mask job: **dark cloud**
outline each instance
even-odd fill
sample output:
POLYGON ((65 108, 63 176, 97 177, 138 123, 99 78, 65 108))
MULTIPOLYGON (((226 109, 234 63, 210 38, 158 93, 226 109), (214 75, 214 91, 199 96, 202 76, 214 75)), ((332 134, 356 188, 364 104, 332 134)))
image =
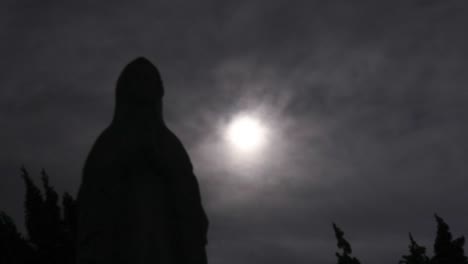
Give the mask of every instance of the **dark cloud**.
POLYGON ((209 253, 212 263, 334 263, 335 244, 330 221, 336 221, 342 226, 363 262, 395 263, 406 250, 407 232, 411 231, 430 248, 436 230, 432 215, 435 211, 444 216, 457 234, 468 234, 466 179, 468 149, 466 117, 468 40, 466 36, 467 6, 464 1, 200 1, 143 1, 136 3, 114 1, 111 5, 92 2, 71 3, 50 0, 39 3, 32 1, 3 1, 0 10, 0 29, 2 57, 0 61, 0 119, 3 151, 0 160, 0 206, 20 220, 23 191, 18 168, 23 163, 35 173, 42 167, 47 168, 59 189, 75 192, 79 186, 81 165, 96 136, 109 122, 112 116, 114 85, 119 72, 128 61, 137 56, 146 55, 160 68, 167 90, 166 119, 188 147, 201 182, 204 198, 212 223, 209 253), (237 111, 255 111, 265 118, 274 131, 272 144, 248 166, 231 159, 222 140, 221 129, 237 111))

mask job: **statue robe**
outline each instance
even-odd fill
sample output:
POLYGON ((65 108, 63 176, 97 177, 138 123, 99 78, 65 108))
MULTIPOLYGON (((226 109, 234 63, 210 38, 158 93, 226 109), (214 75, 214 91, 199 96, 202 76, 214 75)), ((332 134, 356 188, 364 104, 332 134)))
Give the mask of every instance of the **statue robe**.
POLYGON ((121 74, 117 85, 115 114, 112 123, 97 139, 85 163, 82 182, 78 195, 78 206, 77 263, 82 264, 129 264, 158 263, 202 264, 207 263, 205 250, 208 221, 202 206, 198 183, 189 157, 181 142, 166 126, 162 117, 162 97, 164 93, 158 71, 148 60, 139 58, 128 65, 121 74))

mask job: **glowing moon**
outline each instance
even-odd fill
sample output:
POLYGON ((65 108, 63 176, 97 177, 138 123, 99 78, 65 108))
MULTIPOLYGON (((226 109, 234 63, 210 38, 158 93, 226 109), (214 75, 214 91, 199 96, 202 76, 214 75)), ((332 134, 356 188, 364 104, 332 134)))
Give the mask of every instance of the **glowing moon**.
POLYGON ((228 140, 232 146, 239 150, 246 152, 257 150, 265 144, 267 131, 265 126, 257 119, 251 116, 246 115, 242 115, 234 119, 229 125, 226 134, 228 140))

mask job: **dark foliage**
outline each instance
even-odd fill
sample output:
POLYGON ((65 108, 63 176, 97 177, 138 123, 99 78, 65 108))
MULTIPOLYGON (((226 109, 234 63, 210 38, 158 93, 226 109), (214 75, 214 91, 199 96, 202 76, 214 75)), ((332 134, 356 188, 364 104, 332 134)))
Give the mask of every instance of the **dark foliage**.
POLYGON ((27 236, 23 237, 18 231, 11 218, 2 212, 0 215, 0 264, 20 264, 24 263, 39 264, 69 264, 74 263, 74 248, 76 228, 76 202, 69 193, 65 193, 62 200, 63 214, 59 204, 59 195, 49 183, 49 178, 46 172, 42 169, 41 176, 43 188, 43 192, 35 185, 26 169, 22 166, 21 170, 26 189, 25 206, 25 220, 27 236))
POLYGON ((30 255, 31 257, 32 250, 27 241, 22 236, 18 231, 16 226, 11 218, 4 212, 0 212, 0 263, 15 263, 19 264, 31 262, 30 255))
POLYGON ((61 220, 60 209, 58 205, 58 195, 56 191, 49 185, 49 178, 47 174, 43 168, 42 173, 42 181, 45 194, 45 198, 43 206, 43 227, 48 234, 47 239, 47 244, 51 247, 55 247, 55 243, 59 240, 61 229, 61 220))
POLYGON ((427 264, 429 263, 429 259, 426 255, 426 248, 422 246, 418 245, 412 236, 411 232, 409 235, 410 240, 409 251, 409 255, 407 255, 403 256, 401 261, 398 263, 403 264, 427 264))
POLYGON ((75 252, 74 248, 76 239, 77 213, 77 206, 76 201, 70 194, 66 192, 63 196, 62 200, 63 214, 62 227, 61 231, 62 237, 62 259, 64 259, 65 263, 74 263, 75 256, 75 252))
POLYGON ((465 242, 465 238, 463 236, 456 239, 452 239, 452 235, 448 225, 442 218, 435 214, 437 225, 437 233, 434 245, 434 255, 430 263, 433 264, 467 264, 468 260, 464 253, 463 247, 465 242))
POLYGON ((351 256, 352 252, 352 249, 350 244, 344 237, 344 233, 340 228, 339 229, 335 223, 333 223, 333 227, 337 241, 337 244, 338 248, 342 250, 341 254, 337 252, 336 255, 338 259, 338 264, 360 264, 359 260, 356 258, 351 256))
MULTIPOLYGON (((22 166, 21 170, 26 190, 25 205, 25 220, 27 236, 23 236, 18 230, 12 219, 5 213, 0 210, 0 264, 71 264, 75 262, 74 246, 76 239, 77 205, 75 199, 68 193, 64 193, 59 206, 59 196, 49 182, 49 178, 46 172, 41 170, 43 191, 35 185, 26 169, 22 166)), ((464 253, 465 237, 461 237, 454 239, 447 223, 436 214, 437 232, 434 247, 434 256, 431 258, 426 255, 426 248, 418 244, 410 233, 409 253, 403 256, 399 263, 404 264, 468 264, 468 260, 464 253)), ((344 237, 344 232, 333 222, 333 226, 338 248, 342 252, 337 252, 338 264, 360 264, 359 260, 352 256, 352 246, 344 237)))
POLYGON ((23 166, 21 170, 26 189, 25 206, 25 220, 26 228, 29 238, 30 242, 36 245, 41 246, 46 242, 41 240, 48 236, 42 226, 42 219, 43 211, 44 199, 41 192, 38 187, 34 184, 27 171, 23 166))
POLYGON ((42 205, 41 212, 41 218, 37 220, 42 224, 40 224, 43 231, 46 235, 39 240, 43 244, 38 244, 40 258, 44 260, 44 263, 47 259, 51 263, 61 263, 62 261, 59 255, 62 249, 63 241, 61 235, 62 232, 60 209, 58 205, 58 195, 54 189, 49 184, 48 176, 44 170, 41 171, 42 177, 41 177, 44 190, 45 198, 42 205))

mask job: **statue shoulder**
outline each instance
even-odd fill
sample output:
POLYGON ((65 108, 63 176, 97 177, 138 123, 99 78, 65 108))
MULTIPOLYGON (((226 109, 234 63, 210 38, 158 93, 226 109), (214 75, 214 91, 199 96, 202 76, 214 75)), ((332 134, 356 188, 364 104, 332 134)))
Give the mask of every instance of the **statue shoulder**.
POLYGON ((192 164, 188 153, 182 142, 170 129, 166 128, 165 131, 165 137, 163 138, 165 145, 165 150, 168 154, 169 152, 173 158, 175 158, 180 161, 185 162, 192 168, 192 164))

